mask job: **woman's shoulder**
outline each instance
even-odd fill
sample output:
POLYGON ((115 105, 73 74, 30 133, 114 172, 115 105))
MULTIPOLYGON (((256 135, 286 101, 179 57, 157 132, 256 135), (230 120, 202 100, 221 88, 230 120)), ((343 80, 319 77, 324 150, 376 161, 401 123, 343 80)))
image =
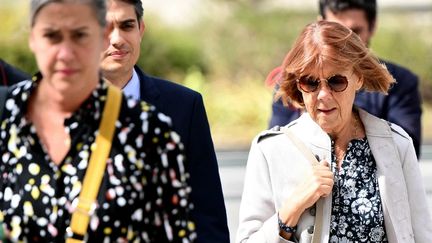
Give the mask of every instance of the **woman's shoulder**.
POLYGON ((277 125, 261 132, 255 137, 253 141, 256 143, 274 143, 271 141, 275 140, 274 142, 278 143, 281 138, 287 136, 280 136, 285 134, 287 129, 288 130, 289 130, 297 136, 299 136, 307 130, 313 130, 310 124, 310 117, 307 115, 303 114, 303 115, 287 124, 283 126, 281 126, 277 125))
POLYGON ((398 125, 383 119, 375 116, 363 110, 359 109, 360 113, 360 116, 368 134, 376 136, 392 136, 394 139, 411 140, 411 139, 407 132, 403 128, 398 125))

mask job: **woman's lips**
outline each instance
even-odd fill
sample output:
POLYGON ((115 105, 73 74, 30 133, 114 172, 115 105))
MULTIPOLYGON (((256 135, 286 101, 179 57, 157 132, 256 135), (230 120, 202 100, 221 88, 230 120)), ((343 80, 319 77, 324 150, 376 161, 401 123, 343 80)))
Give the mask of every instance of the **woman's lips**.
POLYGON ((329 114, 334 111, 336 110, 336 108, 333 108, 329 109, 317 109, 318 111, 325 114, 329 114))
POLYGON ((61 69, 57 70, 57 72, 63 74, 61 75, 70 76, 78 72, 78 70, 74 69, 61 69))

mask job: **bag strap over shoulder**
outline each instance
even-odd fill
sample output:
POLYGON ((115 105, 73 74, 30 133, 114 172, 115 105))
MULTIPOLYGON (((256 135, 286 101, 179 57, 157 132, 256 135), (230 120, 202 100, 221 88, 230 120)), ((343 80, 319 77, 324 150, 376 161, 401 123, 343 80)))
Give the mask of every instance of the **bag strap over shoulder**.
MULTIPOLYGON (((285 127, 281 129, 284 133, 311 163, 313 167, 314 166, 318 165, 320 163, 318 161, 309 148, 308 149, 304 143, 289 129, 289 128, 285 127)), ((316 203, 315 207, 316 207, 315 221, 314 226, 314 230, 312 239, 312 243, 317 243, 321 242, 321 238, 323 218, 323 200, 321 197, 316 203)))
POLYGON ((319 164, 319 163, 316 158, 310 150, 311 149, 307 148, 305 144, 288 128, 284 127, 282 130, 291 140, 303 154, 311 163, 314 166, 319 164))
POLYGON ((89 223, 90 217, 95 206, 96 199, 105 170, 107 161, 109 154, 115 129, 115 123, 118 117, 121 105, 122 91, 112 85, 109 85, 106 103, 103 112, 101 122, 99 126, 99 132, 96 137, 95 144, 96 144, 95 149, 91 154, 89 164, 84 179, 82 189, 79 196, 77 205, 72 215, 70 227, 73 234, 73 237, 67 239, 66 243, 76 243, 83 242, 89 223))

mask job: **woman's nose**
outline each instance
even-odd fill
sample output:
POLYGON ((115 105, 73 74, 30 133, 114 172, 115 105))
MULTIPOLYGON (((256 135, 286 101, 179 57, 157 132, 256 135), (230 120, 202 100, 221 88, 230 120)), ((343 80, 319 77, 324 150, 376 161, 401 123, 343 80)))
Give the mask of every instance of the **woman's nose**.
POLYGON ((328 85, 327 82, 323 81, 321 81, 317 91, 318 93, 318 99, 322 99, 327 97, 332 95, 332 91, 328 85))
POLYGON ((58 53, 57 55, 58 59, 66 61, 70 60, 74 57, 74 53, 73 48, 70 43, 66 42, 64 43, 62 43, 59 48, 58 53))

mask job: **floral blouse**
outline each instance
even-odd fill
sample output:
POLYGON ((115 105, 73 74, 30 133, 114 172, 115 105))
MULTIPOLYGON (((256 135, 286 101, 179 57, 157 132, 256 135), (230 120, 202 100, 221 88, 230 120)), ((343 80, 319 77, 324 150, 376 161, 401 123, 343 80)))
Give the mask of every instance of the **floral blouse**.
POLYGON ((354 139, 348 145, 347 152, 342 163, 341 169, 337 170, 337 164, 334 153, 334 144, 332 144, 333 155, 332 158, 332 169, 335 175, 335 183, 332 193, 332 206, 330 233, 330 242, 342 242, 346 243, 353 242, 387 242, 382 206, 376 174, 376 166, 375 161, 366 138, 358 140, 354 139))
MULTIPOLYGON (((88 242, 191 242, 196 238, 195 227, 189 216, 192 206, 189 200, 190 189, 187 185, 188 175, 185 171, 186 167, 178 135, 170 130, 170 118, 156 111, 152 105, 123 97, 121 108, 105 173, 98 196, 96 212, 91 216, 86 238, 88 242)), ((0 129, 0 218, 5 233, 12 242, 64 242, 66 237, 70 235, 68 228, 76 200, 81 190, 83 180, 101 117, 107 92, 107 84, 101 80, 98 86, 74 114, 64 122, 66 130, 70 135, 70 149, 61 163, 57 165, 50 159, 44 146, 40 143, 34 125, 25 116, 29 98, 38 85, 42 76, 38 75, 34 80, 20 83, 9 92, 0 129)))

